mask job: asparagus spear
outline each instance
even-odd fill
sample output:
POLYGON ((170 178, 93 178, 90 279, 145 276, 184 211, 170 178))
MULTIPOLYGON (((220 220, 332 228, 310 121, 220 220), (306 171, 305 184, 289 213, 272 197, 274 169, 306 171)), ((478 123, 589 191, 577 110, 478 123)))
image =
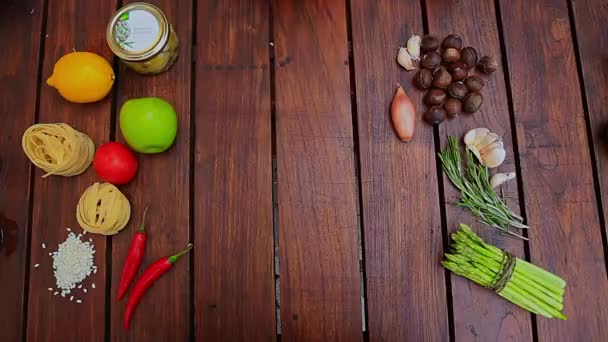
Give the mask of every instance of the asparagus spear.
MULTIPOLYGON (((464 277, 472 280, 482 286, 487 286, 492 281, 492 277, 474 268, 465 266, 465 265, 457 261, 453 262, 445 261, 444 260, 443 265, 455 273, 464 277)), ((541 314, 544 316, 548 316, 550 314, 537 305, 529 301, 523 296, 510 288, 506 288, 498 294, 500 296, 525 309, 536 314, 541 314)), ((450 261, 454 260, 454 258, 450 258, 450 255, 446 255, 450 261)))
MULTIPOLYGON (((531 312, 551 318, 567 319, 561 311, 563 307, 563 297, 565 285, 565 281, 559 277, 532 264, 516 258, 515 265, 509 280, 498 294, 502 297, 531 312)), ((452 234, 453 241, 452 248, 454 253, 445 255, 446 259, 442 263, 446 268, 483 286, 487 287, 493 285, 505 262, 503 251, 485 242, 480 238, 465 225, 461 225, 460 229, 452 234)))
MULTIPOLYGON (((524 260, 518 259, 518 263, 520 263, 523 269, 524 269, 532 274, 536 274, 560 287, 560 288, 564 288, 566 285, 566 281, 552 273, 545 270, 524 260)), ((494 246, 489 244, 485 242, 478 236, 465 224, 461 224, 459 232, 462 232, 463 237, 467 237, 488 251, 492 252, 497 258, 502 258, 502 251, 494 246)))
MULTIPOLYGON (((530 286, 541 292, 545 295, 559 301, 563 297, 564 289, 548 284, 543 281, 534 281, 524 272, 520 270, 516 263, 512 276, 512 280, 519 285, 525 282, 524 288, 530 286)), ((468 245, 459 244, 455 249, 460 253, 470 258, 471 260, 481 262, 491 269, 495 272, 498 273, 502 267, 501 263, 482 254, 478 253, 468 245)))
MULTIPOLYGON (((564 315, 555 308, 545 303, 518 287, 508 283, 502 291, 498 295, 525 309, 534 313, 542 315, 548 318, 555 318, 567 319, 564 315)), ((444 262, 445 267, 460 275, 470 279, 481 285, 486 286, 492 282, 493 276, 489 274, 489 271, 482 266, 474 267, 466 264, 466 260, 462 260, 460 256, 450 255, 446 255, 450 261, 455 263, 451 263, 444 262)))
MULTIPOLYGON (((500 262, 503 258, 501 250, 491 245, 486 243, 482 240, 465 225, 461 223, 459 231, 452 234, 452 237, 455 242, 462 242, 462 244, 470 246, 480 253, 500 262)), ((526 260, 517 259, 518 269, 523 273, 525 273, 535 280, 535 281, 553 285, 554 289, 563 289, 567 283, 563 279, 553 274, 525 261, 526 260)))
MULTIPOLYGON (((539 291, 534 285, 531 286, 517 278, 512 276, 509 285, 513 284, 512 285, 517 288, 522 292, 527 293, 526 297, 530 298, 533 297, 543 302, 547 305, 557 310, 561 310, 563 308, 563 304, 561 302, 561 298, 554 298, 548 295, 543 292, 539 291)), ((500 270, 500 266, 494 270, 490 269, 480 258, 478 261, 474 261, 474 266, 481 268, 485 268, 494 273, 493 276, 495 276, 500 270)), ((543 287, 540 284, 539 287, 543 287)))

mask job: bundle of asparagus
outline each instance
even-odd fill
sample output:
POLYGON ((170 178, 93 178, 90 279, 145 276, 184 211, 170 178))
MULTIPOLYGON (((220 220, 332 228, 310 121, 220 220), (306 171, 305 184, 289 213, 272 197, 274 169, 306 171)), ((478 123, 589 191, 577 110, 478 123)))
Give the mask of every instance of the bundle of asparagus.
POLYGON ((446 260, 442 261, 443 266, 455 273, 493 290, 500 296, 529 311, 550 318, 557 318, 565 320, 566 316, 561 311, 563 307, 563 299, 566 283, 563 279, 530 263, 515 257, 485 242, 478 236, 465 224, 461 224, 459 230, 452 234, 452 254, 445 254, 446 260))

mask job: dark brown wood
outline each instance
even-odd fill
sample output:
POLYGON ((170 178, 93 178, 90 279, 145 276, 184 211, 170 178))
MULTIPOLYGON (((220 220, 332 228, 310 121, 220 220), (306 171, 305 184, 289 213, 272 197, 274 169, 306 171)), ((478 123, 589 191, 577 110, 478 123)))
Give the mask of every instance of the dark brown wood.
POLYGON ((218 341, 272 341, 276 337, 273 259, 272 185, 270 78, 268 36, 269 4, 263 1, 240 0, 236 1, 198 1, 196 65, 196 126, 194 186, 195 230, 194 268, 195 274, 195 332, 197 340, 218 341))
MULTIPOLYGON (((42 180, 43 171, 36 169, 35 176, 31 238, 31 264, 39 263, 40 267, 30 272, 27 339, 31 341, 58 340, 103 341, 105 336, 105 272, 106 238, 100 235, 88 234, 86 238, 92 238, 96 251, 94 262, 98 267, 98 272, 90 276, 83 284, 89 289, 88 295, 79 290, 73 290, 75 298, 73 302, 49 292, 46 288, 56 288, 52 267, 52 260, 48 253, 57 250, 57 245, 67 238, 66 228, 71 228, 75 233, 82 232, 76 220, 76 206, 82 192, 97 180, 92 167, 82 175, 74 177, 51 176, 42 180), (76 298, 82 299, 83 304, 76 304, 76 298), (96 289, 91 289, 90 283, 96 283, 96 289), (47 248, 42 250, 41 243, 46 243, 47 248)), ((105 32, 107 21, 116 8, 116 1, 84 2, 73 1, 49 1, 46 37, 40 94, 39 122, 44 123, 64 122, 89 135, 97 147, 110 137, 111 95, 94 104, 74 104, 63 99, 55 89, 46 85, 46 80, 52 73, 55 62, 62 56, 74 50, 94 52, 111 61, 112 55, 106 43, 105 32)))
POLYGON ((594 191, 590 154, 571 35, 566 1, 529 1, 517 0, 500 3, 515 116, 522 171, 523 190, 530 230, 531 261, 563 277, 568 283, 564 300, 567 322, 537 318, 539 341, 604 341, 608 335, 608 326, 597 323, 608 317, 608 286, 596 198, 594 191))
POLYGON ((449 340, 448 302, 452 303, 455 340, 529 340, 550 341, 608 341, 608 287, 602 222, 607 220, 608 125, 604 117, 608 87, 606 60, 608 7, 600 0, 501 1, 496 9, 492 0, 447 2, 438 0, 373 2, 360 0, 345 2, 274 0, 274 28, 270 28, 270 2, 245 0, 233 2, 152 0, 168 15, 180 38, 181 56, 172 70, 154 77, 142 77, 120 65, 116 82, 118 98, 85 105, 71 104, 45 83, 59 57, 74 50, 95 52, 113 60, 104 38, 106 25, 118 2, 48 1, 47 33, 43 27, 44 0, 3 2, 0 24, 0 41, 14 42, 1 52, 0 77, 0 224, 5 229, 15 223, 16 243, 0 251, 0 341, 14 341, 242 340, 267 341, 276 339, 275 295, 273 268, 271 69, 269 58, 269 30, 274 29, 278 190, 278 220, 282 333, 284 340, 361 340, 361 296, 357 243, 357 156, 359 152, 369 340, 449 340), (451 204, 458 194, 444 176, 445 204, 440 201, 433 129, 419 120, 413 143, 403 144, 395 137, 387 110, 399 81, 422 111, 421 93, 411 86, 411 76, 394 62, 397 51, 413 33, 423 35, 421 4, 425 4, 429 30, 436 34, 458 33, 481 54, 495 55, 502 66, 487 79, 481 113, 444 122, 438 130, 442 146, 447 135, 461 136, 470 128, 485 126, 503 135, 509 158, 498 170, 515 171, 514 143, 521 154, 521 194, 514 180, 504 188, 512 209, 525 202, 529 224, 531 261, 564 277, 568 282, 565 304, 566 322, 535 317, 464 279, 450 274, 451 287, 446 289, 446 274, 439 263, 444 252, 440 210, 445 205, 448 232, 464 221, 490 242, 523 257, 523 243, 497 234, 451 204), (132 221, 125 231, 112 238, 110 278, 106 273, 106 238, 92 235, 99 271, 84 283, 89 293, 75 292, 82 305, 54 295, 51 252, 67 237, 67 226, 80 233, 74 207, 83 191, 98 179, 92 169, 78 177, 42 177, 39 169, 30 180, 31 166, 20 147, 21 134, 34 120, 39 102, 39 122, 65 122, 90 135, 98 147, 114 136, 122 142, 118 126, 112 133, 111 116, 128 98, 158 96, 170 101, 178 111, 180 126, 177 142, 166 154, 138 156, 140 171, 133 183, 121 187, 133 204, 132 221), (121 330, 125 302, 114 302, 125 255, 145 205, 150 205, 147 228, 150 235, 143 268, 156 259, 182 249, 190 239, 196 243, 191 259, 183 259, 145 295, 128 333, 121 330), (584 88, 581 94, 571 23, 575 22, 584 88), (349 67, 354 73, 357 119, 353 123, 349 67), (354 66, 349 66, 347 24, 351 24, 354 66), (508 93, 512 96, 516 132, 511 132, 508 93), (501 53, 498 23, 502 23, 506 49, 501 53), (597 162, 599 189, 594 188, 593 161, 597 162), (28 226, 31 230, 31 254, 27 259, 28 226), (597 209, 600 196, 604 212, 597 209))
POLYGON ((278 228, 279 232, 281 317, 282 336, 288 341, 311 340, 341 340, 356 341, 362 338, 361 298, 357 240, 357 204, 353 132, 350 96, 346 12, 345 3, 340 1, 309 1, 274 1, 275 64, 278 189, 278 228))
POLYGON ((10 48, 0 49, 0 58, 3 62, 0 72, 0 126, 3 132, 0 136, 0 226, 4 234, 4 240, 0 249, 0 285, 2 289, 0 301, 0 341, 21 341, 24 321, 24 291, 27 271, 26 256, 27 251, 30 174, 30 163, 21 148, 21 135, 34 121, 37 100, 36 95, 40 41, 40 34, 43 12, 43 0, 35 0, 3 5, 0 23, 0 42, 14 42, 10 48))
MULTIPOLYGON (((531 317, 529 313, 508 302, 486 289, 472 284, 469 280, 452 274, 451 279, 455 337, 457 341, 475 340, 484 341, 512 339, 518 341, 532 341, 531 317)), ((490 0, 465 0, 457 2, 448 2, 436 0, 426 1, 429 31, 442 39, 453 32, 462 36, 464 46, 472 46, 478 51, 479 57, 487 55, 495 56, 500 61, 501 55, 494 2, 490 0)), ((507 160, 494 172, 509 172, 518 171, 515 166, 508 102, 504 79, 503 68, 499 68, 496 72, 488 76, 472 71, 483 79, 486 85, 482 91, 484 102, 479 112, 473 115, 461 115, 453 120, 447 120, 438 128, 443 149, 449 134, 460 138, 472 128, 485 127, 502 136, 507 153, 507 160)), ((444 175, 445 203, 447 227, 449 232, 457 230, 459 223, 467 223, 485 240, 522 258, 525 257, 523 241, 500 235, 498 231, 477 222, 476 218, 465 211, 451 204, 458 199, 459 191, 451 185, 449 179, 444 175)), ((518 190, 517 181, 513 180, 502 187, 510 207, 519 213, 518 190)))
POLYGON ((140 227, 143 208, 149 207, 146 222, 146 229, 148 238, 146 251, 139 274, 150 264, 160 258, 171 255, 184 248, 189 241, 190 213, 189 195, 190 191, 190 124, 191 110, 190 105, 192 24, 191 19, 192 1, 157 0, 149 2, 159 7, 169 19, 179 39, 179 58, 170 70, 155 76, 141 76, 121 64, 117 83, 118 89, 118 98, 116 110, 116 139, 124 143, 119 126, 119 114, 122 104, 129 99, 145 97, 159 97, 171 103, 178 116, 178 134, 173 146, 168 151, 154 155, 136 154, 139 164, 138 175, 129 185, 120 187, 128 196, 132 206, 132 218, 125 230, 112 238, 111 341, 139 341, 143 340, 184 341, 190 338, 190 293, 189 288, 190 266, 187 258, 182 258, 169 273, 159 279, 143 298, 136 311, 129 331, 125 332, 122 325, 126 297, 120 304, 115 301, 122 270, 134 232, 140 227))
POLYGON ((591 126, 592 140, 594 150, 603 207, 604 222, 608 222, 608 121, 605 113, 608 107, 608 66, 608 25, 604 24, 608 16, 608 7, 605 1, 593 0, 591 1, 572 1, 572 7, 576 29, 580 59, 583 75, 585 90, 584 88, 588 109, 588 114, 591 126))
POLYGON ((449 338, 445 278, 440 262, 442 253, 442 236, 433 133, 433 128, 418 120, 413 141, 405 145, 396 137, 389 116, 390 104, 398 82, 402 84, 415 103, 415 107, 421 109, 421 95, 411 84, 412 73, 406 73, 395 61, 398 49, 413 34, 423 32, 419 2, 406 2, 391 1, 380 3, 361 0, 351 0, 353 51, 356 87, 363 204, 362 208, 365 248, 368 322, 370 340, 401 341, 409 339, 417 341, 444 341, 449 338))

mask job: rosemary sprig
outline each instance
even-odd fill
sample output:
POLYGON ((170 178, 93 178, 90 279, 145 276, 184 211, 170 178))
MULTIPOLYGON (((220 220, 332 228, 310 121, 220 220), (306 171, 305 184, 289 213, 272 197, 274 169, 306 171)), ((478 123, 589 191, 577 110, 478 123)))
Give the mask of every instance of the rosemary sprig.
POLYGON ((492 188, 489 182, 489 173, 488 169, 477 161, 470 150, 466 147, 467 168, 464 173, 462 169, 462 163, 457 139, 449 135, 447 148, 438 154, 441 161, 443 169, 452 183, 460 190, 461 195, 456 205, 465 208, 478 217, 480 222, 487 225, 498 229, 503 233, 526 240, 527 238, 510 230, 511 227, 521 229, 526 229, 530 227, 523 224, 523 218, 512 211, 505 202, 492 188))

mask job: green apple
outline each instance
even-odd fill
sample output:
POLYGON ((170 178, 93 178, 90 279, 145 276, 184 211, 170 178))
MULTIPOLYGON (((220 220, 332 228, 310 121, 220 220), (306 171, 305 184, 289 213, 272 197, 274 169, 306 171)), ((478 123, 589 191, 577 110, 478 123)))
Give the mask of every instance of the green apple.
POLYGON ((177 115, 173 107, 166 101, 162 99, 154 97, 149 97, 145 98, 131 99, 123 104, 120 111, 120 116, 119 123, 122 134, 129 146, 138 152, 149 154, 159 153, 168 149, 173 143, 176 137, 178 124, 177 115))

